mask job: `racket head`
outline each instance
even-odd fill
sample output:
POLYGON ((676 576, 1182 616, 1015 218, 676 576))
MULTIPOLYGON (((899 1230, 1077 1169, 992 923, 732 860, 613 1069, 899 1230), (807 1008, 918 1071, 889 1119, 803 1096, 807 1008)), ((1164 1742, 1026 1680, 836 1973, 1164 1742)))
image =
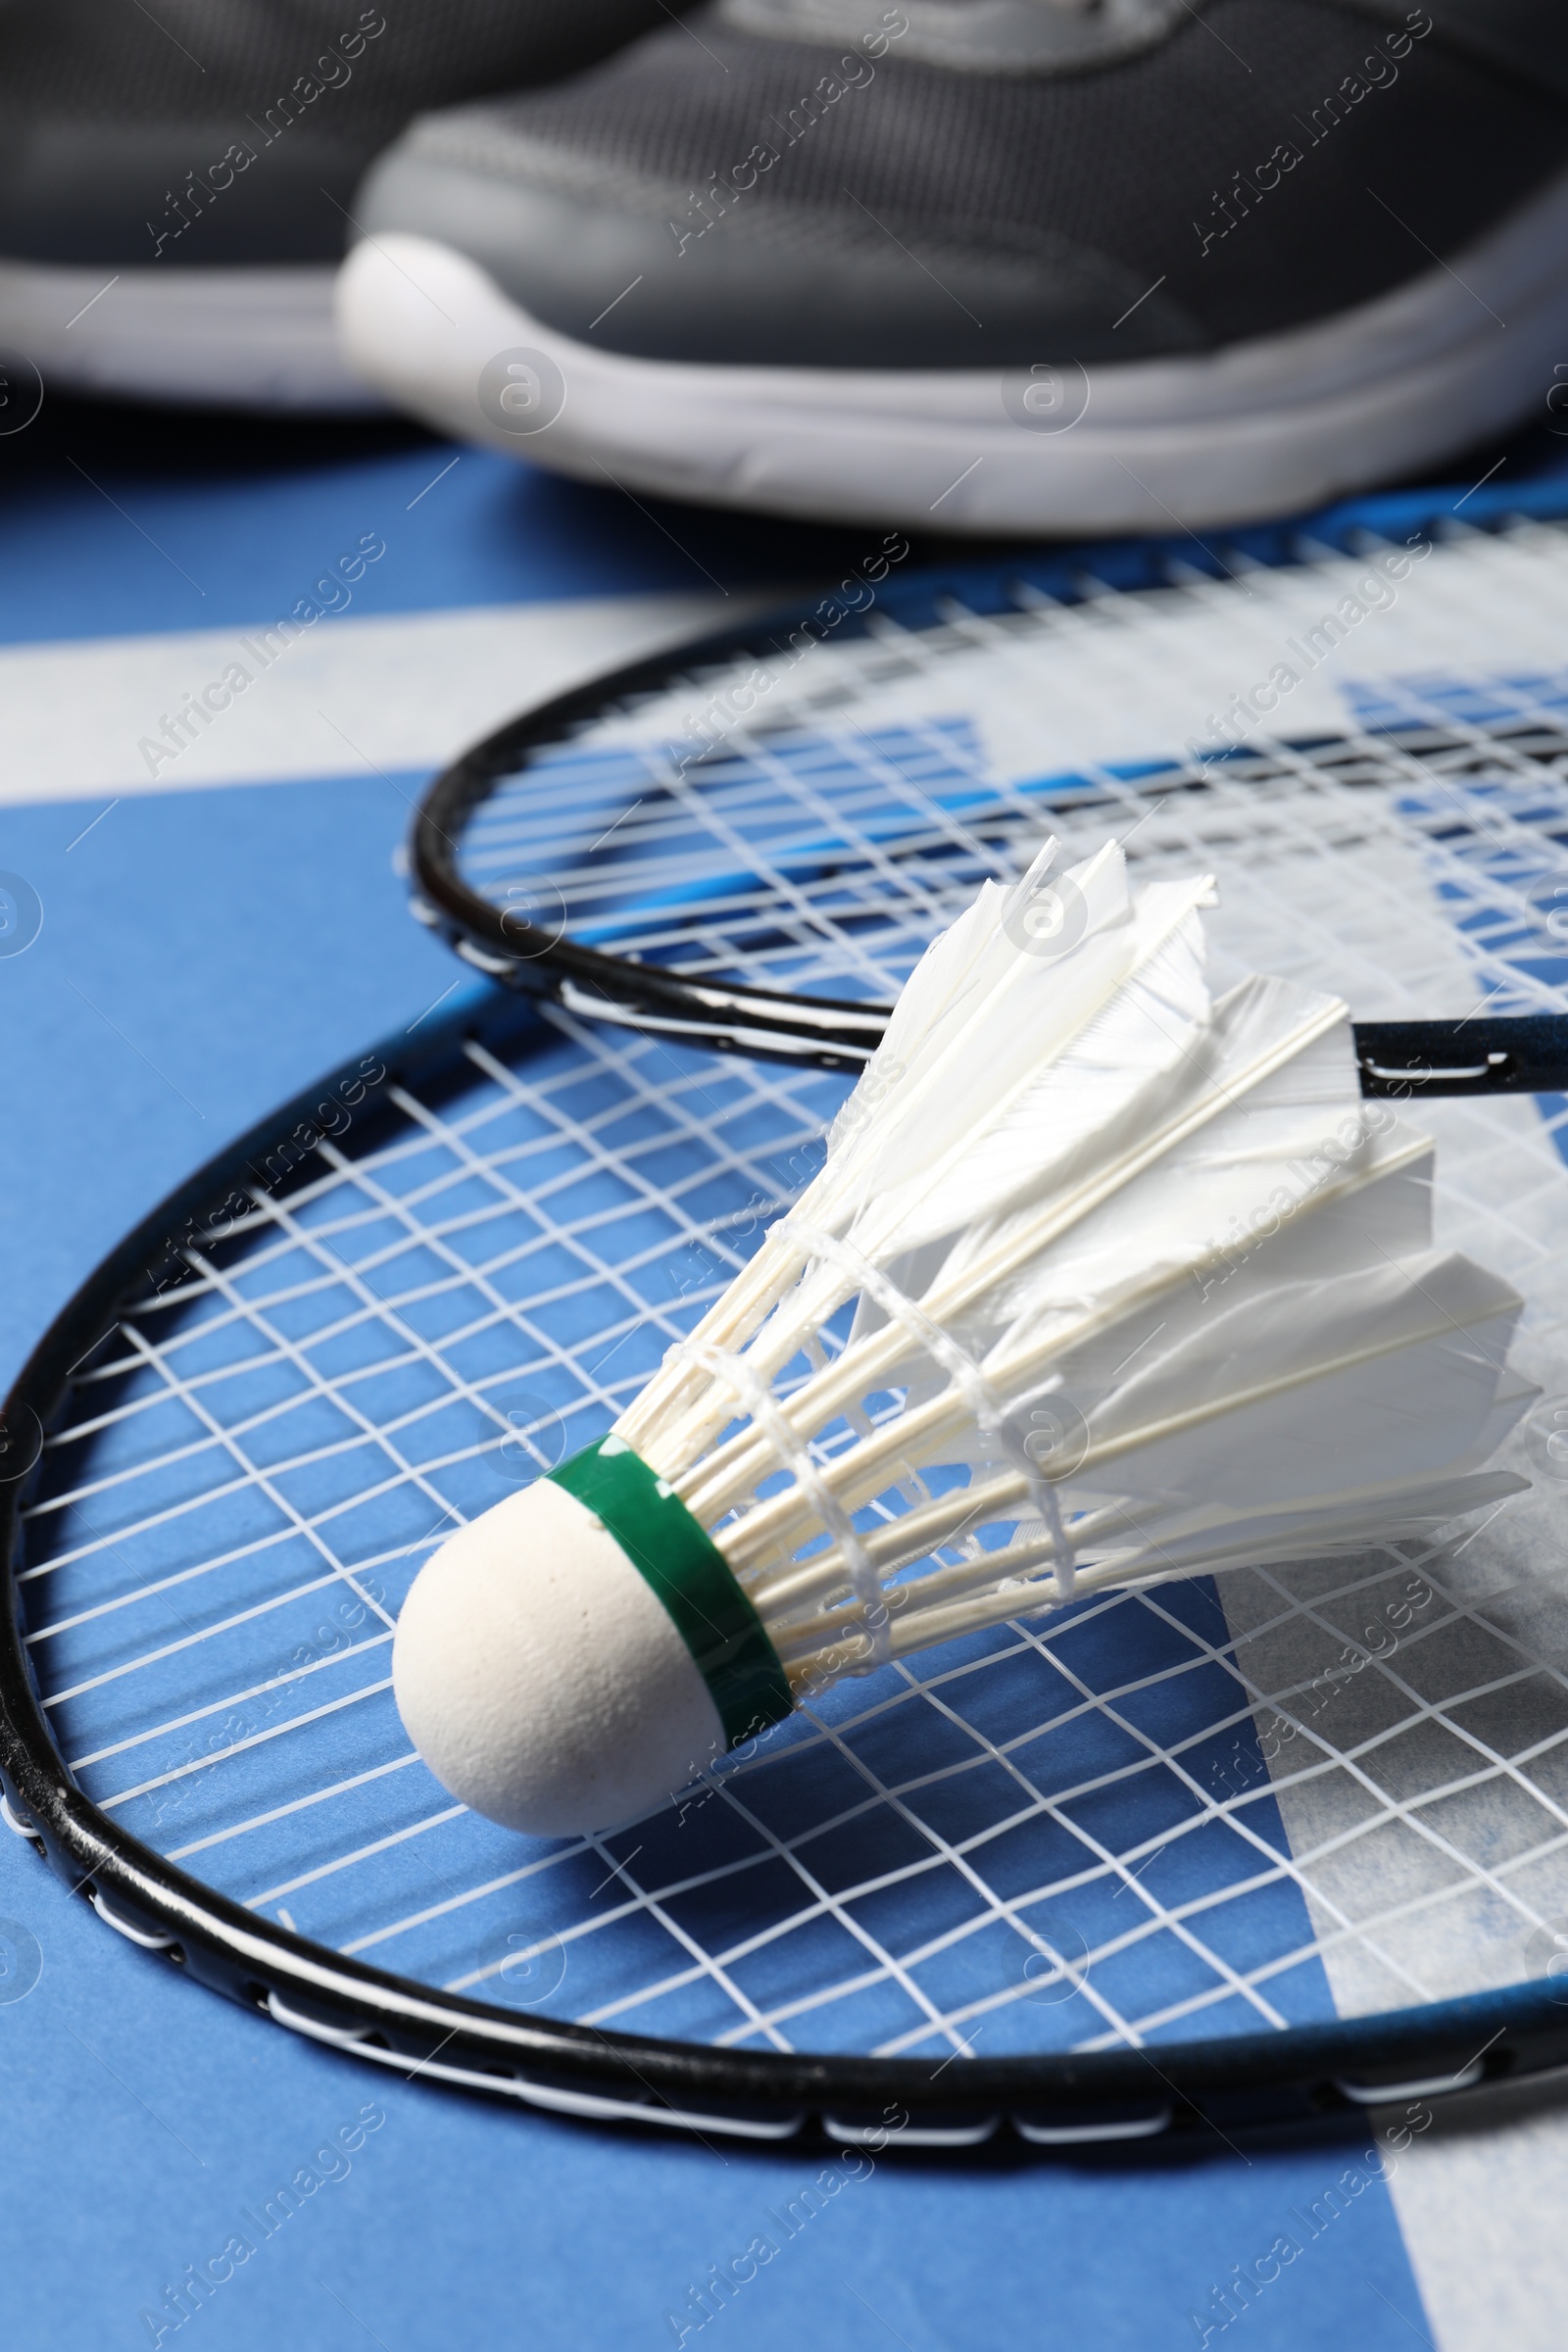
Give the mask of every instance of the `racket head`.
MULTIPOLYGON (((780 2137, 820 2117, 838 2136, 974 2142, 1006 2118, 1047 2146, 1327 2113, 1568 2062, 1568 2010, 1559 1995, 1555 1758, 1567 1739, 1548 1579, 1497 1547, 1310 1564, 1294 1580, 1162 1588, 916 1659, 888 1683, 851 1684, 642 1826, 541 1850, 452 1811, 400 1738, 380 1663, 400 1593, 446 1527, 606 1425, 804 1179, 846 1075, 700 1052, 497 990, 315 1088, 217 1159, 114 1252, 42 1343, 10 1402, 0 1764, 13 1816, 113 1923, 276 2020, 387 2064, 577 2113, 780 2137), (1434 1844, 1453 1874, 1360 1916, 1299 1798, 1353 1781, 1407 1874, 1412 1815, 1471 1803, 1477 1774, 1535 1843, 1489 1857, 1490 1816, 1434 1844), (1412 1760, 1414 1787, 1383 1788, 1367 1755, 1436 1730, 1468 1759, 1412 1760), (1506 1716, 1526 1691, 1533 1740, 1477 1766, 1475 1707, 1506 1716), (568 1230, 524 1231, 564 1192, 581 1200, 568 1230), (1308 1763, 1270 1771, 1288 1728, 1308 1763), (1398 1635, 1391 1666, 1356 1615, 1398 1635)), ((1051 801, 1052 822, 1104 831, 1108 806, 1149 816, 1129 856, 1156 863, 1224 850, 1242 891, 1223 952, 1318 977, 1335 956, 1367 1010, 1407 1014, 1480 969, 1532 1004, 1549 1001, 1568 745, 1551 737, 1538 684, 1431 759, 1365 775, 1366 742, 1260 780, 1237 762, 1157 809, 1146 776, 1082 782, 1051 801), (1307 891, 1282 928, 1280 891, 1318 868, 1337 879, 1332 921, 1307 891), (1399 924, 1387 888, 1394 858, 1412 896, 1399 924)), ((1444 1105, 1443 1158, 1481 1257, 1524 1278, 1541 1376, 1562 1360, 1559 1306, 1543 1267, 1562 1208, 1561 1108, 1521 1102, 1444 1105)), ((929 932, 931 904, 973 887, 946 834, 913 902, 873 922, 874 968, 898 980, 929 932)), ((802 939, 787 932, 736 972, 800 971, 802 939)), ((1015 854, 1040 803, 996 836, 1015 854)))
MULTIPOLYGON (((409 1152, 409 1119, 397 1098, 438 1108, 467 1098, 474 1060, 528 1072, 563 1044, 527 1004, 495 991, 466 1005, 412 1054, 405 1037, 335 1072, 213 1160, 104 1260, 35 1351, 6 1404, 12 1467, 51 1437, 28 1470, 0 1489, 8 1572, 0 1654, 0 1764, 9 1819, 111 1926, 209 1986, 295 2031, 415 2076, 513 2097, 545 2111, 774 2141, 817 2126, 848 2144, 971 2146, 1006 2124, 1035 2145, 1118 2147, 1203 2128, 1352 2116, 1365 2102, 1470 2087, 1484 2074, 1528 2073, 1568 2063, 1568 2011, 1551 1980, 1358 2018, 1299 2017, 1289 2029, 1154 2038, 1151 2046, 1016 2048, 1002 2056, 876 2055, 841 2046, 788 2052, 629 2032, 557 2013, 551 1953, 584 1928, 594 1890, 542 1914, 506 1982, 506 2004, 401 1973, 282 1924, 280 1903, 259 1908, 244 1870, 229 1884, 181 1850, 265 1810, 245 1788, 225 1789, 215 1816, 177 1804, 146 1839, 94 1800, 61 1752, 56 1697, 81 1666, 41 1670, 26 1619, 29 1578, 73 1545, 27 1544, 26 1531, 58 1496, 125 1473, 119 1458, 83 1482, 80 1431, 101 1435, 106 1410, 135 1419, 147 1396, 124 1397, 126 1335, 160 1314, 158 1283, 173 1273, 198 1323, 213 1312, 213 1287, 189 1280, 193 1252, 222 1278, 276 1243, 279 1223, 316 1210, 343 1179, 323 1187, 308 1138, 340 1126, 346 1168, 409 1152)), ((1141 1635, 1131 1677, 1114 1662, 1126 1634, 1110 1627, 1107 1698, 1207 1670, 1228 1634, 1208 1594, 1196 1589, 1141 1635), (1151 1660, 1150 1634, 1180 1653, 1151 1660)), ((887 1710, 889 1693, 838 1693, 826 1743, 811 1734, 796 1763, 808 1815, 796 1832, 808 1847, 841 1808, 814 1790, 813 1744, 835 1749, 887 1710)), ((1031 2024, 1055 2038, 1086 1955, 1060 1931, 1024 1948, 1047 1954, 1024 1984, 1031 2024)), ((70 1605, 31 1612, 42 1624, 151 1592, 160 1576, 126 1584, 118 1526, 76 1567, 70 1605)), ((663 1839, 696 1843, 730 1810, 730 1768, 673 1796, 663 1839)), ((1240 1684, 1200 1709, 1195 1743, 1224 1774, 1249 1696, 1240 1684)), ((986 1705, 1013 1703, 987 1658, 939 1654, 930 1678, 945 1715, 944 1683, 987 1685, 986 1705)), ((241 1637, 226 1679, 259 1663, 290 1674, 289 1642, 241 1637)), ((587 1847, 600 1881, 642 1841, 635 1828, 587 1847)), ((319 1780, 290 1764, 274 1791, 288 1809, 312 1803, 319 1780)), ((373 1622, 355 1595, 391 1592, 362 1569, 339 1589, 357 1625, 373 1622)), ((166 1473, 171 1448, 142 1426, 128 1460, 166 1473)), ((679 1878, 733 1868, 733 1839, 720 1836, 679 1878)), ((504 1977, 515 1911, 460 1941, 498 1941, 504 1977)), ((137 1741, 147 1728, 141 1702, 116 1709, 110 1730, 137 1741)), ((366 1768, 373 1776, 403 1743, 387 1722, 366 1768)), ((1220 1801, 1271 1805, 1255 1773, 1220 1801)), ((466 1816, 482 1841, 541 1853, 466 1816)), ((906 1803, 886 1796, 884 1828, 906 1832, 906 1803)), ((1143 1837, 1117 1882, 1132 1888, 1151 1840, 1143 1837)), ((211 1780, 240 1761, 238 1741, 226 1737, 211 1780)), ((292 1877, 309 1879, 321 1854, 307 1839, 292 1877)), ((218 1602, 194 1621, 225 1623, 242 1613, 218 1602)), ((376 1843, 358 1822, 340 1842, 352 1850, 376 1843)), ((395 1842, 409 1824, 391 1816, 370 1826, 395 1842)), ((207 1686, 192 1690, 205 1724, 215 1712, 207 1686)), ((580 1049, 570 1050, 568 1089, 581 1082, 580 1049)), ((426 1782, 420 1803, 439 1814, 441 1792, 426 1782)), ((1151 1600, 1130 1596, 1116 1606, 1147 1614, 1151 1600)), ((453 1889, 432 1879, 438 1907, 453 1889)), ((700 1084, 712 1066, 691 1055, 700 1084)))
MULTIPOLYGON (((476 971, 600 1020, 619 1020, 706 1046, 855 1072, 878 1043, 885 1012, 935 927, 988 877, 1018 872, 1052 810, 1128 784, 1163 792, 1248 790, 1308 761, 1343 770, 1347 710, 1275 695, 1244 726, 1109 662, 1093 639, 1093 615, 1193 607, 1269 572, 1306 577, 1379 551, 1410 570, 1406 547, 1501 531, 1526 519, 1516 505, 1481 495, 1464 529, 1415 497, 1356 501, 1307 526, 1240 532, 1217 551, 1191 539, 1018 554, 1005 564, 901 574, 883 558, 873 579, 851 573, 833 593, 651 655, 519 714, 446 768, 423 795, 409 844, 415 916, 438 931, 476 971), (983 632, 999 655, 986 684, 1005 702, 1017 681, 1007 676, 1060 618, 1090 622, 1084 678, 1061 675, 1080 710, 1064 729, 1068 750, 1054 763, 1045 754, 1054 714, 1048 696, 1039 761, 1017 740, 1031 717, 1026 695, 998 728, 943 709, 943 667, 961 667, 983 632), (1070 722, 1096 695, 1155 707, 1132 758, 1086 754, 1083 727, 1070 722)), ((1364 712, 1354 733, 1370 733, 1409 753, 1407 764, 1464 756, 1475 711, 1407 697, 1364 712)), ((1564 502, 1550 483, 1522 503, 1553 520, 1564 502)), ((1210 645, 1199 651, 1212 699, 1223 702, 1210 645)), ((1544 1056, 1553 1071, 1564 1057, 1554 1031, 1544 1056)))

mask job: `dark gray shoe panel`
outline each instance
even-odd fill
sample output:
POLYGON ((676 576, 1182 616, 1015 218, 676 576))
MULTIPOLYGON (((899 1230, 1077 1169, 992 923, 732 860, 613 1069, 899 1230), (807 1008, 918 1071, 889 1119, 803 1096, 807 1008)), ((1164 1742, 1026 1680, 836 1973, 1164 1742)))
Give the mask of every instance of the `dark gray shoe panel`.
POLYGON ((333 263, 347 243, 347 216, 366 160, 358 147, 318 136, 300 124, 270 143, 255 123, 237 120, 195 131, 189 123, 87 125, 50 122, 8 137, 0 122, 0 258, 74 268, 211 267, 333 263))
POLYGON ((947 368, 1145 358, 1280 333, 1387 294, 1471 242, 1568 166, 1568 110, 1423 38, 1366 68, 1377 34, 1361 10, 1307 0, 1200 0, 1201 15, 1153 48, 1102 70, 1057 77, 959 74, 891 53, 872 61, 738 31, 710 15, 658 35, 560 88, 420 119, 376 169, 355 210, 374 224, 428 234, 471 253, 535 317, 611 349, 709 361, 947 368))
POLYGON ((1430 7, 1413 11, 1404 0, 1357 0, 1363 6, 1390 22, 1403 26, 1414 16, 1430 14, 1439 37, 1470 49, 1479 57, 1519 76, 1524 82, 1568 98, 1568 13, 1559 0, 1430 0, 1430 7))
POLYGON ((651 26, 669 21, 658 0, 398 0, 384 9, 356 0, 161 0, 150 14, 124 0, 0 0, 0 257, 67 267, 199 266, 330 262, 342 253, 352 190, 368 164, 417 110, 545 82, 593 63, 651 26))
POLYGON ((202 120, 263 111, 307 78, 328 82, 328 103, 382 143, 417 110, 556 77, 597 58, 668 16, 654 0, 182 0, 138 7, 133 0, 0 0, 0 94, 24 114, 95 121, 202 120))
POLYGON ((396 149, 374 169, 354 209, 371 234, 402 229, 432 237, 469 255, 536 319, 585 343, 646 358, 773 366, 923 368, 1022 367, 1062 357, 1132 359, 1203 347, 1200 330, 1160 292, 1140 303, 1149 288, 1103 258, 1048 238, 934 239, 917 224, 895 220, 882 229, 858 212, 738 218, 678 249, 665 212, 612 211, 557 191, 487 180, 396 149))

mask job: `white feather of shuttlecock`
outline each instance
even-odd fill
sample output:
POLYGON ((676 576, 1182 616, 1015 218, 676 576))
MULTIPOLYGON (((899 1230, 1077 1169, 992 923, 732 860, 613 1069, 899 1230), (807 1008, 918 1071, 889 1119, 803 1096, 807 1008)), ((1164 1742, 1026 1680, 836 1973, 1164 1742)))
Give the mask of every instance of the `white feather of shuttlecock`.
POLYGON ((1432 1243, 1432 1144, 1361 1094, 1345 1004, 1285 982, 1253 978, 1212 1003, 1203 981, 1204 878, 1129 893, 1120 850, 1110 845, 1063 878, 1083 908, 1082 938, 1055 960, 1038 954, 1016 916, 1051 866, 1053 844, 1012 892, 990 883, 910 976, 880 1051, 833 1127, 822 1172, 615 1427, 708 1528, 764 1621, 798 1694, 930 1643, 1099 1590, 1422 1534, 1515 1492, 1524 1482, 1484 1466, 1534 1393, 1504 1361, 1520 1300, 1494 1276, 1432 1243), (848 1343, 834 1345, 825 1326, 858 1298, 848 1343))

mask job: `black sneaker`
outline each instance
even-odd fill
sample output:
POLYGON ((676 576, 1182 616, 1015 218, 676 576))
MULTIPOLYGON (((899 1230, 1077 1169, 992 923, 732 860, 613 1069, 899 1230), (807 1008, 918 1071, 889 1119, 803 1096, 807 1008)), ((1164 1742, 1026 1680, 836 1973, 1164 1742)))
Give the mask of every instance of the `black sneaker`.
POLYGON ((0 349, 24 354, 49 383, 188 403, 318 408, 378 405, 341 367, 331 327, 331 283, 348 237, 355 188, 368 162, 416 111, 574 72, 670 14, 655 0, 386 0, 385 9, 352 0, 0 0, 0 349))
POLYGON ((969 531, 1068 532, 1213 525, 1290 511, 1442 460, 1543 404, 1568 352, 1568 8, 1553 0, 721 0, 715 12, 662 31, 565 86, 421 118, 374 167, 355 207, 369 233, 345 265, 339 305, 347 357, 393 399, 444 427, 597 480, 791 514, 969 531))

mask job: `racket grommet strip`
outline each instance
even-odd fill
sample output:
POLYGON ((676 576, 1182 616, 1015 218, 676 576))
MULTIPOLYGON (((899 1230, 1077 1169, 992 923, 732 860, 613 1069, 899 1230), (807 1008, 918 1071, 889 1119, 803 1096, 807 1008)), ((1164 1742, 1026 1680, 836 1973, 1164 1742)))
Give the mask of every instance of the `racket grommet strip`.
POLYGON ((1057 2115, 1046 2120, 1028 2113, 1014 2113, 1008 2118, 1015 2132, 1028 2143, 1045 2147, 1069 2147, 1133 2142, 1158 2137, 1171 2128, 1176 2113, 1173 2105, 1166 2103, 1146 2112, 1120 2113, 1112 2110, 1104 2119, 1086 2114, 1072 2120, 1057 2115))
POLYGON ((154 1951, 172 1951, 178 1940, 172 1934, 136 1923, 96 1886, 90 1893, 91 1906, 104 1923, 129 1941, 144 1949, 154 1951))
POLYGON ((1402 2082, 1369 2082, 1347 2077, 1335 2077, 1334 2087, 1344 2099, 1356 2106, 1371 2107, 1458 2094, 1478 2086, 1488 2072, 1485 2057, 1477 2057, 1454 2073, 1425 2076, 1402 2082))
POLYGON ((38 1843, 38 1835, 35 1825, 29 1820, 19 1816, 13 1807, 8 1793, 0 1790, 0 1822, 15 1835, 34 1843, 38 1843))

